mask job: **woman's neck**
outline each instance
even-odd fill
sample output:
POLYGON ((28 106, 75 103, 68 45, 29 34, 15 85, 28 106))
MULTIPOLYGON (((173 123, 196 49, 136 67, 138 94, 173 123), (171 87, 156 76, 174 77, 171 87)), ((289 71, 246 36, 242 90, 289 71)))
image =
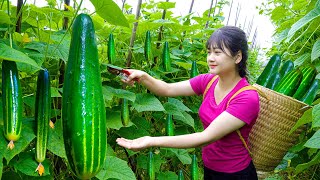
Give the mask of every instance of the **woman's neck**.
POLYGON ((238 73, 233 73, 235 74, 231 74, 219 75, 219 80, 217 86, 219 86, 219 88, 223 90, 227 90, 231 89, 236 86, 237 83, 242 79, 238 73))

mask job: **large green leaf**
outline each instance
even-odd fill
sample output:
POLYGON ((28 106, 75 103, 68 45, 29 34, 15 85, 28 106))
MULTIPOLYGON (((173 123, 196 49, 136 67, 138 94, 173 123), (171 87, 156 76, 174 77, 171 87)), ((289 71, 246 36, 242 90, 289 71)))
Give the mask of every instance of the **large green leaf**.
POLYGON ((301 117, 290 131, 289 134, 290 134, 300 127, 301 126, 307 123, 312 122, 312 109, 310 109, 305 112, 304 113, 302 117, 301 117))
POLYGON ((119 98, 124 98, 129 100, 133 102, 135 101, 136 97, 136 95, 132 92, 125 90, 121 89, 117 89, 110 86, 103 86, 103 93, 107 101, 108 100, 113 100, 111 99, 115 96, 119 98))
POLYGON ((94 6, 97 13, 97 14, 103 18, 111 24, 116 25, 127 27, 129 28, 129 25, 127 19, 126 19, 118 5, 112 0, 90 0, 94 6))
MULTIPOLYGON (((37 161, 36 162, 34 157, 35 157, 34 153, 20 153, 19 156, 18 160, 14 162, 14 165, 15 169, 29 176, 34 176, 38 177, 39 175, 37 171, 35 171, 39 165, 37 161)), ((49 164, 48 160, 46 160, 41 164, 44 166, 45 170, 43 174, 43 176, 45 176, 50 175, 49 164)))
POLYGON ((106 124, 108 128, 110 128, 118 130, 122 127, 123 127, 123 125, 121 119, 121 112, 119 111, 115 111, 107 109, 106 112, 107 116, 106 117, 106 122, 107 122, 106 124))
POLYGON ((288 37, 287 41, 291 41, 290 40, 294 35, 294 34, 307 24, 316 18, 320 16, 320 8, 317 8, 316 6, 316 8, 312 10, 302 18, 299 20, 294 24, 292 26, 289 32, 288 31, 288 36, 286 37, 288 37))
POLYGON ((128 165, 127 162, 116 157, 111 156, 107 156, 104 167, 103 168, 96 176, 98 179, 102 179, 105 180, 110 178, 124 180, 136 180, 135 175, 131 169, 128 165))
POLYGON ((320 140, 320 130, 319 130, 305 143, 304 147, 305 146, 309 148, 315 148, 320 149, 320 142, 319 144, 320 140))
POLYGON ((135 109, 139 112, 148 111, 165 111, 165 110, 160 101, 153 95, 145 93, 146 94, 138 94, 136 95, 136 99, 133 105, 134 109, 135 109))
POLYGON ((2 10, 0 10, 0 24, 13 24, 10 19, 10 18, 7 13, 2 10))
POLYGON ((12 61, 24 63, 29 64, 33 66, 38 69, 41 69, 41 67, 32 59, 25 54, 20 51, 17 50, 12 48, 11 47, 6 45, 7 44, 0 43, 0 59, 12 61))
POLYGON ((52 128, 49 128, 48 140, 48 144, 47 149, 56 155, 62 158, 67 158, 66 156, 64 143, 63 134, 62 121, 63 120, 59 119, 55 122, 55 126, 52 130, 52 128))
POLYGON ((317 128, 315 127, 320 127, 320 104, 318 104, 314 106, 313 109, 312 114, 313 118, 312 127, 317 128))
MULTIPOLYGON (((23 151, 30 143, 35 137, 35 136, 34 132, 32 128, 33 124, 26 124, 24 123, 22 128, 21 135, 20 139, 14 142, 15 147, 11 150, 7 148, 8 143, 9 143, 5 138, 3 134, 4 133, 0 133, 0 151, 3 155, 3 156, 8 162, 16 155, 23 151)), ((4 127, 2 126, 0 128, 1 129, 4 127)))
POLYGON ((299 173, 312 166, 316 164, 319 164, 320 158, 320 151, 319 151, 310 162, 306 163, 300 164, 296 167, 296 169, 295 173, 299 173))
MULTIPOLYGON (((137 157, 137 167, 143 169, 147 170, 148 160, 148 156, 144 154, 139 153, 141 154, 137 157)), ((154 152, 154 164, 155 172, 159 172, 162 164, 166 163, 166 161, 160 157, 162 156, 158 154, 156 154, 154 152)))
POLYGON ((176 105, 180 110, 185 111, 191 111, 188 107, 183 104, 183 102, 177 99, 173 98, 168 98, 168 102, 176 105))
POLYGON ((192 116, 186 112, 182 112, 182 115, 184 116, 175 116, 172 118, 179 120, 188 125, 189 125, 194 128, 194 120, 192 116))
POLYGON ((160 172, 158 176, 157 177, 158 180, 176 180, 178 179, 178 175, 175 173, 171 171, 168 171, 164 172, 160 172))
POLYGON ((310 53, 306 53, 297 58, 294 62, 294 66, 296 67, 302 65, 306 61, 310 60, 311 54, 310 53))
POLYGON ((169 150, 175 154, 180 161, 184 164, 191 164, 192 160, 187 150, 185 149, 180 149, 168 148, 168 150, 169 150))
POLYGON ((170 103, 166 102, 168 103, 163 104, 164 110, 165 108, 166 113, 178 116, 183 116, 179 109, 175 104, 170 103))
POLYGON ((119 136, 123 137, 127 139, 134 139, 139 138, 145 136, 150 136, 149 132, 147 130, 139 128, 140 127, 133 126, 129 126, 131 127, 125 127, 119 128, 121 129, 117 131, 119 135, 119 136))
POLYGON ((175 2, 159 2, 158 6, 156 6, 160 9, 162 9, 166 10, 171 8, 175 8, 175 2))
POLYGON ((313 61, 320 57, 320 39, 318 39, 313 46, 311 56, 311 61, 313 61))

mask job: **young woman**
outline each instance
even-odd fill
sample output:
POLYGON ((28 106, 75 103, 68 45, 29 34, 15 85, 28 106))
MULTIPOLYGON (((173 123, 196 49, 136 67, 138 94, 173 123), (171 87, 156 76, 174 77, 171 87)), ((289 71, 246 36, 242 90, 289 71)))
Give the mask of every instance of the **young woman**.
POLYGON ((160 96, 185 96, 206 94, 199 109, 199 115, 204 127, 204 131, 186 135, 153 137, 147 136, 132 140, 121 138, 116 139, 119 145, 132 150, 138 151, 153 146, 162 147, 181 148, 202 147, 202 157, 204 165, 204 179, 216 179, 220 180, 237 179, 241 180, 248 179, 252 180, 257 179, 256 171, 248 151, 245 147, 235 130, 240 130, 242 136, 247 143, 250 130, 257 119, 260 107, 258 93, 253 90, 246 90, 237 95, 228 102, 232 95, 244 86, 248 86, 249 84, 246 78, 246 63, 248 56, 248 48, 246 35, 241 29, 231 26, 225 26, 215 31, 208 40, 206 46, 208 51, 207 60, 209 69, 209 73, 200 75, 189 80, 175 83, 168 83, 154 78, 142 71, 138 70, 128 70, 132 73, 125 82, 132 86, 134 82, 133 79, 138 78, 140 83, 147 87, 153 93, 160 96), (217 74, 217 78, 213 82, 206 91, 208 84, 217 74))

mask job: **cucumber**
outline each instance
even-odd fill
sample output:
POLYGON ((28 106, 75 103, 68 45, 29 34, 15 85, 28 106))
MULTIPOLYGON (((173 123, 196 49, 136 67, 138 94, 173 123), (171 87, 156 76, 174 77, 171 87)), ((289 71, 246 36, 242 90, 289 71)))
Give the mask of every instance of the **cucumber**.
POLYGON ((198 75, 199 75, 199 74, 196 61, 192 61, 192 66, 190 75, 192 75, 190 77, 192 78, 198 75))
POLYGON ((198 180, 199 178, 199 170, 197 161, 197 157, 194 153, 192 156, 191 172, 191 179, 194 180, 198 180))
POLYGON ((260 76, 258 78, 256 82, 258 84, 265 87, 267 85, 268 81, 274 73, 278 71, 279 70, 280 62, 281 64, 281 59, 280 55, 276 54, 272 56, 270 60, 267 64, 260 76))
POLYGON ((284 94, 288 96, 292 96, 294 94, 298 87, 302 79, 302 75, 303 76, 300 70, 298 68, 297 70, 293 70, 286 74, 283 78, 275 88, 274 90, 279 93, 284 94))
POLYGON ((108 49, 107 54, 108 56, 108 60, 110 64, 114 64, 114 63, 116 59, 115 47, 113 35, 112 33, 109 34, 108 45, 108 49))
POLYGON ((316 97, 317 93, 319 89, 319 80, 317 79, 315 79, 312 83, 310 87, 306 93, 300 100, 301 101, 309 105, 312 105, 313 102, 315 97, 316 97))
POLYGON ((309 88, 315 77, 317 73, 316 68, 312 66, 302 67, 301 71, 303 75, 302 81, 301 82, 296 92, 294 93, 293 98, 300 100, 302 98, 309 88))
POLYGON ((170 54, 169 47, 169 43, 166 41, 164 44, 162 57, 163 63, 163 68, 165 72, 167 72, 171 71, 171 63, 170 54))
POLYGON ((153 152, 151 151, 149 151, 148 160, 148 166, 147 168, 149 180, 155 180, 155 174, 154 159, 153 152))
POLYGON ((128 100, 124 98, 122 101, 121 110, 121 117, 122 123, 124 126, 128 126, 130 119, 129 115, 129 111, 128 100))
POLYGON ((97 47, 95 38, 94 27, 90 16, 85 14, 81 14, 76 17, 73 26, 68 61, 64 78, 62 110, 63 134, 67 158, 68 162, 73 173, 80 179, 88 179, 94 177, 101 169, 105 163, 107 142, 106 119, 106 115, 102 91, 102 84, 100 74, 100 70, 97 47))
POLYGON ((284 62, 279 71, 281 79, 283 77, 289 72, 294 69, 294 63, 290 60, 288 60, 284 62))
POLYGON ((268 84, 267 82, 266 88, 272 89, 273 90, 277 85, 280 81, 281 77, 280 73, 278 72, 277 72, 273 74, 268 81, 268 84))
POLYGON ((147 31, 146 34, 145 44, 144 51, 145 58, 149 63, 152 62, 152 51, 151 42, 151 38, 150 31, 147 31))
POLYGON ((35 107, 35 116, 37 135, 36 141, 35 158, 36 160, 39 164, 36 170, 39 174, 41 177, 44 172, 44 168, 42 164, 41 163, 45 160, 47 147, 48 135, 49 126, 50 118, 51 100, 50 85, 50 81, 49 72, 45 69, 40 71, 38 75, 37 86, 36 96, 35 107))
POLYGON ((178 180, 184 180, 184 177, 183 172, 184 171, 180 170, 179 169, 178 180))
POLYGON ((166 135, 169 136, 174 136, 174 125, 173 121, 172 114, 167 114, 166 121, 166 135))
POLYGON ((4 129, 4 134, 5 138, 9 141, 8 148, 12 150, 14 147, 14 141, 16 141, 20 138, 22 125, 22 96, 19 78, 17 67, 16 63, 12 61, 3 60, 2 65, 2 101, 4 129))

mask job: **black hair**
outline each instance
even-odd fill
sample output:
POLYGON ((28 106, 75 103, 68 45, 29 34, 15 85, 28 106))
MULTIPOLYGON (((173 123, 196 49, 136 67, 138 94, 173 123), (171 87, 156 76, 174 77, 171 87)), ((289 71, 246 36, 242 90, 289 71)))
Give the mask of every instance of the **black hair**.
POLYGON ((240 50, 242 53, 242 57, 241 61, 237 65, 237 69, 239 73, 240 77, 246 77, 247 73, 247 69, 248 49, 248 45, 246 35, 244 31, 237 27, 233 26, 225 26, 223 27, 218 29, 211 35, 206 44, 207 49, 214 47, 221 49, 225 54, 226 52, 225 48, 227 48, 230 52, 232 56, 235 56, 240 50))

